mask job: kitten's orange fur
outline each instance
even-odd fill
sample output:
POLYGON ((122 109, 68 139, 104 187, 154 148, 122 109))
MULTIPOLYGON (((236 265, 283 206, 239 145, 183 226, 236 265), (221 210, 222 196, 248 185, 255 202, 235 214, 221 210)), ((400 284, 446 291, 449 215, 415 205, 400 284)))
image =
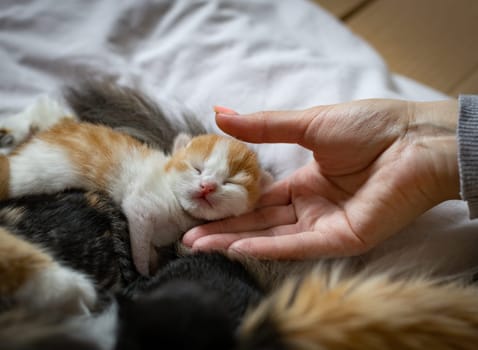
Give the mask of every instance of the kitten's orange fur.
POLYGON ((64 119, 49 129, 37 135, 38 139, 43 140, 53 145, 59 145, 68 152, 69 157, 73 163, 78 164, 81 168, 81 172, 86 175, 91 182, 97 186, 105 188, 118 171, 117 167, 122 153, 132 148, 137 149, 141 156, 146 156, 152 151, 140 142, 126 134, 121 134, 108 127, 86 123, 79 123, 69 119, 64 119))
POLYGON ((30 279, 34 274, 52 264, 52 260, 50 256, 41 251, 33 245, 17 237, 4 229, 0 227, 0 296, 4 297, 11 295, 30 279))

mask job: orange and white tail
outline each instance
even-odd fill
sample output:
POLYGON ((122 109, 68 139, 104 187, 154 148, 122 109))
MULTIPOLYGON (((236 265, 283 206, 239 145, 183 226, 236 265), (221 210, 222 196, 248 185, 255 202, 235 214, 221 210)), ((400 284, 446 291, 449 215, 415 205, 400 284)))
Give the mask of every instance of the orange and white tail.
POLYGON ((323 270, 316 270, 301 279, 289 279, 280 288, 246 316, 240 330, 241 349, 274 349, 307 350, 311 349, 340 350, 364 349, 371 350, 395 349, 406 350, 431 349, 435 350, 454 349, 478 349, 478 287, 454 283, 443 283, 422 277, 401 279, 385 274, 346 277, 334 276, 323 270))

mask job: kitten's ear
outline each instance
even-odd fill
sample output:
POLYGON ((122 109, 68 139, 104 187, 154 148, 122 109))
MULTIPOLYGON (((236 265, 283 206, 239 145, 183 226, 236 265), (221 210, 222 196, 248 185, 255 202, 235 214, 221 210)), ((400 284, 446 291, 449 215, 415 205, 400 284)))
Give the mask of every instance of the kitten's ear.
POLYGON ((186 147, 191 140, 193 138, 189 135, 184 133, 180 133, 175 137, 172 152, 174 153, 179 150, 186 147))
POLYGON ((274 181, 274 177, 273 176, 270 172, 263 169, 261 169, 260 180, 260 184, 262 193, 263 193, 271 186, 274 181))

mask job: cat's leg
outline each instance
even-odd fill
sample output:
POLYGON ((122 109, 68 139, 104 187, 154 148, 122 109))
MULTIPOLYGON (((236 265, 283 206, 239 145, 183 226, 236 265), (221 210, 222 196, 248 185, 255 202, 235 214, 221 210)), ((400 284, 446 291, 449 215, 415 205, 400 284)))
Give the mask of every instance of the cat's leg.
POLYGON ((159 215, 159 213, 153 213, 150 207, 143 204, 139 196, 132 195, 123 200, 122 207, 124 213, 127 218, 128 222, 132 254, 134 264, 138 272, 145 276, 149 276, 151 271, 155 268, 154 263, 157 259, 156 252, 152 244, 152 239, 155 229, 155 215, 159 215))
POLYGON ((0 227, 0 297, 9 299, 24 306, 34 309, 45 309, 56 308, 69 313, 82 313, 93 307, 96 303, 97 295, 93 284, 86 276, 54 261, 51 256, 36 246, 18 237, 4 229, 0 227))
POLYGON ((62 106, 55 100, 47 96, 41 96, 34 101, 34 103, 19 113, 6 117, 0 118, 0 154, 6 155, 11 153, 15 148, 26 141, 35 133, 46 129, 57 123, 64 118, 74 118, 68 110, 62 106))

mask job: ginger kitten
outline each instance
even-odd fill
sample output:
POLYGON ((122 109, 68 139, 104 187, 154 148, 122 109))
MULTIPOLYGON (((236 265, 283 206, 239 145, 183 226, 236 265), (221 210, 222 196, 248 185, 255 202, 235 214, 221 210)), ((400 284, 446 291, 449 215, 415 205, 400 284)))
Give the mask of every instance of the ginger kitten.
POLYGON ((245 213, 253 208, 260 194, 261 183, 269 178, 261 171, 256 155, 244 144, 234 139, 215 135, 203 135, 191 138, 184 134, 178 135, 171 156, 149 147, 129 136, 105 126, 77 122, 67 117, 46 130, 33 135, 2 160, 1 185, 0 193, 7 197, 15 197, 39 193, 53 193, 72 188, 105 191, 119 204, 128 219, 133 258, 136 267, 141 274, 147 275, 154 269, 157 258, 155 248, 174 242, 188 229, 207 220, 214 220, 245 213))

